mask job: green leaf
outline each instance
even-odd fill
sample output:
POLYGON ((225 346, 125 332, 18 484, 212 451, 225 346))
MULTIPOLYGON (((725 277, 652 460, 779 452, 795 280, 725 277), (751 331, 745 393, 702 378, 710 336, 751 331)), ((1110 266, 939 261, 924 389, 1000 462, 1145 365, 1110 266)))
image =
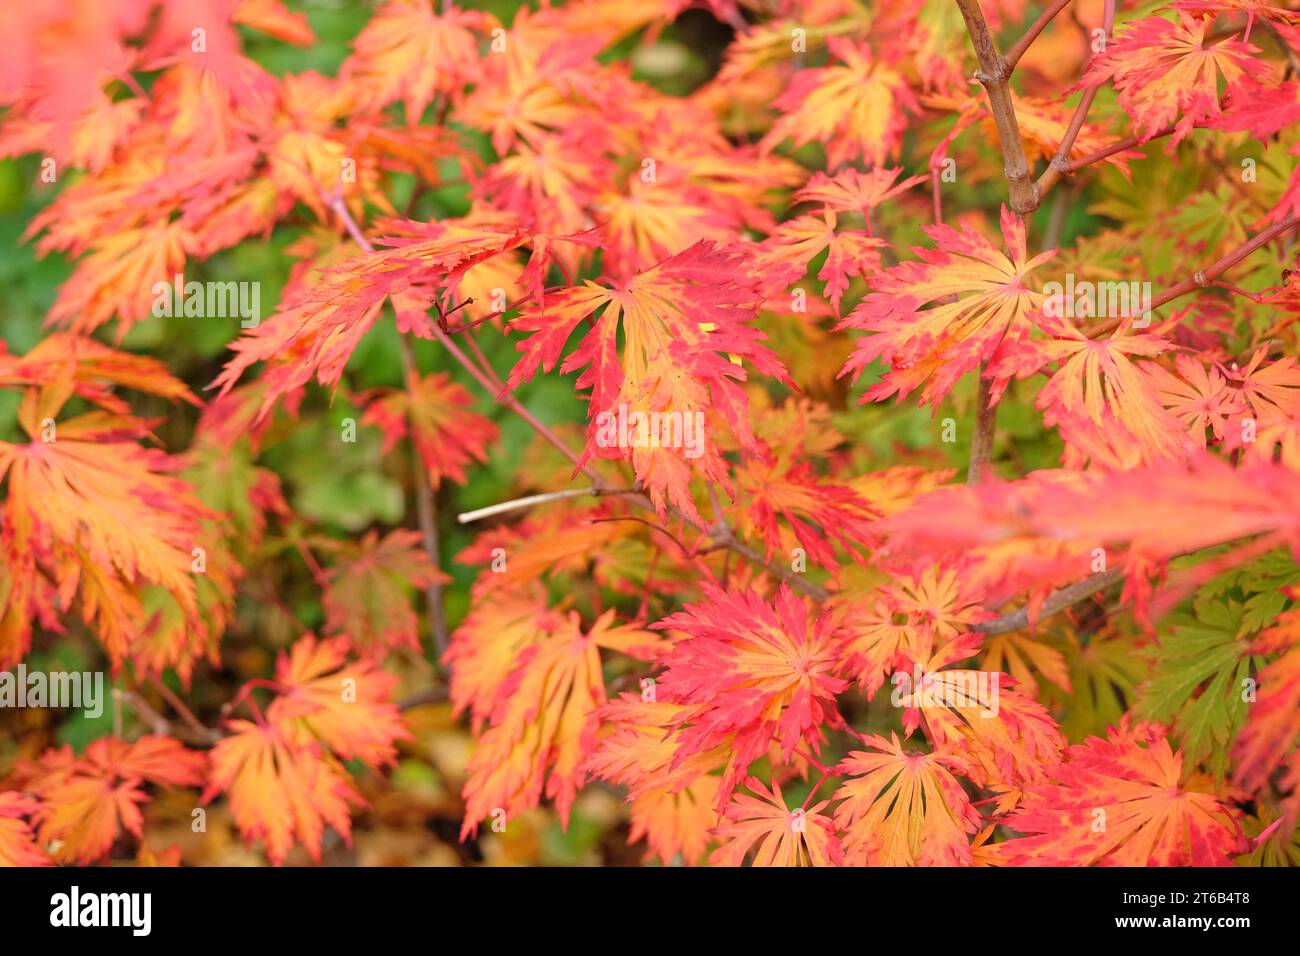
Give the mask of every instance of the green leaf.
POLYGON ((1175 618, 1171 632, 1162 638, 1152 680, 1142 688, 1136 710, 1139 717, 1173 724, 1174 732, 1189 763, 1199 763, 1212 755, 1211 771, 1221 778, 1226 771, 1227 747, 1244 722, 1247 705, 1238 692, 1241 681, 1249 674, 1250 658, 1243 635, 1247 633, 1244 605, 1234 602, 1207 602, 1198 594, 1194 616, 1185 614, 1175 618))

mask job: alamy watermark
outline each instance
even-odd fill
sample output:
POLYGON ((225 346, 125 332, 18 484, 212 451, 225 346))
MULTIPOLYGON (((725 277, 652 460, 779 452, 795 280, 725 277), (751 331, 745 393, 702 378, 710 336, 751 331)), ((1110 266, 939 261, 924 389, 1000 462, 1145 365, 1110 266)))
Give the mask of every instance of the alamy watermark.
POLYGON ((1049 281, 1044 286, 1043 314, 1055 318, 1110 318, 1133 319, 1131 328, 1147 328, 1151 323, 1152 286, 1149 281, 1076 281, 1073 273, 1066 273, 1065 282, 1049 281))
POLYGON ((185 281, 183 274, 176 273, 171 282, 161 281, 152 284, 151 293, 155 296, 151 312, 155 317, 227 318, 240 318, 241 328, 254 328, 260 323, 260 282, 185 281))
POLYGON ((621 403, 616 410, 599 412, 595 420, 597 430, 595 438, 597 446, 603 448, 682 448, 686 459, 700 458, 704 451, 704 413, 700 411, 689 412, 673 411, 629 411, 627 403, 621 403))
POLYGON ((104 672, 28 671, 25 665, 20 663, 15 671, 0 671, 0 708, 46 707, 64 709, 83 709, 88 718, 98 718, 104 713, 104 672))

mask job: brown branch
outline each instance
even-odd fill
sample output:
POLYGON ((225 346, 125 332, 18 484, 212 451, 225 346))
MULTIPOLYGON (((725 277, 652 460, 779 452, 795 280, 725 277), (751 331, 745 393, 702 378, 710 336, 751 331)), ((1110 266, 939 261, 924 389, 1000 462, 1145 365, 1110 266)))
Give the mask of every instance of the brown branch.
POLYGON ((1055 0, 1049 6, 1010 49, 1005 56, 1006 64, 1009 71, 1013 71, 1021 57, 1037 37, 1046 27, 1072 0, 1055 0))
MULTIPOLYGON (((417 519, 421 533, 423 547, 429 560, 436 569, 441 570, 434 494, 428 473, 418 452, 415 456, 414 481, 416 493, 417 519)), ((442 583, 434 582, 425 589, 425 596, 434 644, 439 660, 447 649, 449 641, 443 602, 442 583)), ((373 253, 374 248, 351 215, 341 195, 336 195, 331 201, 332 208, 358 246, 368 253, 373 253)), ((399 349, 405 384, 408 390, 413 389, 418 372, 413 353, 409 333, 399 334, 399 349)), ((412 390, 411 397, 414 406, 415 394, 412 390)))
POLYGON ((982 366, 979 371, 977 398, 976 424, 971 446, 970 463, 968 468, 967 485, 976 485, 983 481, 988 471, 996 422, 996 404, 990 404, 992 381, 984 376, 984 370, 982 366))
MULTIPOLYGON (((1121 580, 1125 574, 1123 568, 1114 568, 1100 572, 1053 592, 1041 605, 1035 620, 1041 620, 1093 595, 1121 580)), ((974 625, 972 630, 992 636, 1022 629, 1029 626, 1029 608, 1026 606, 1002 616, 974 625)))
MULTIPOLYGON (((1188 293, 1212 286, 1218 276, 1282 234, 1300 224, 1300 218, 1293 214, 1282 221, 1263 230, 1251 239, 1205 268, 1196 272, 1190 277, 1165 290, 1151 302, 1149 308, 1153 310, 1188 293)), ((1125 317, 1113 317, 1086 331, 1093 338, 1112 332, 1118 327, 1125 317)))
POLYGON ((977 0, 956 0, 966 24, 980 65, 974 77, 984 86, 998 133, 1006 179, 1009 185, 1009 205, 1020 217, 1032 212, 1040 205, 1039 187, 1030 174, 1008 82, 1012 69, 997 49, 977 0))
MULTIPOLYGON (((1064 175, 1070 172, 1069 154, 1086 120, 1087 115, 1098 90, 1096 85, 1085 90, 1059 147, 1048 166, 1040 176, 1036 184, 1039 199, 1054 187, 1064 175)), ((1103 32, 1108 41, 1113 31, 1116 4, 1115 0, 1106 0, 1103 16, 1103 32)))
POLYGON ((1086 155, 1076 160, 1069 161, 1066 165, 1065 173, 1072 174, 1081 169, 1121 152, 1133 149, 1173 133, 1176 129, 1176 125, 1170 125, 1147 137, 1132 136, 1086 155))
POLYGON ((442 702, 448 699, 448 690, 446 686, 437 686, 417 692, 397 702, 398 711, 403 712, 432 703, 442 702))
POLYGON ((155 677, 150 679, 152 685, 169 705, 193 731, 195 735, 209 743, 214 743, 221 738, 220 732, 203 724, 186 704, 159 678, 155 677))

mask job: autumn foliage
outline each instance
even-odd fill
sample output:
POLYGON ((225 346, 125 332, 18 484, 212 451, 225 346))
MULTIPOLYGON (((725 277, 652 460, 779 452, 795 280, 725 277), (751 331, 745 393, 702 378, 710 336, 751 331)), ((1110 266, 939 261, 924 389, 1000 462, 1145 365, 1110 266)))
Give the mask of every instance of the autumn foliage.
POLYGON ((3 5, 0 128, 10 298, 0 375, 0 669, 107 674, 104 714, 0 704, 0 865, 577 862, 796 866, 1276 865, 1300 862, 1300 180, 1300 5, 1294 0, 1054 0, 581 0, 527 4, 384 0, 336 17, 323 5, 262 0, 61 0, 3 5))

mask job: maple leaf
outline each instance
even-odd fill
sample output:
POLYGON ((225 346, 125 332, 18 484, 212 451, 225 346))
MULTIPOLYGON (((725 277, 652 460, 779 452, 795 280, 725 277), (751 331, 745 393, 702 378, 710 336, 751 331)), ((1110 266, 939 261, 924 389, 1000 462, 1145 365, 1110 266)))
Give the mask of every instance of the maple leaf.
POLYGON ((593 198, 592 207, 603 226, 604 268, 615 279, 627 279, 703 239, 722 246, 736 239, 742 226, 706 189, 692 182, 685 173, 669 169, 648 182, 636 175, 629 179, 624 192, 612 187, 602 191, 593 198))
POLYGON ((870 210, 903 194, 914 186, 925 181, 925 176, 913 176, 897 181, 903 170, 898 168, 877 167, 864 172, 848 167, 832 175, 817 171, 794 195, 795 200, 821 203, 825 209, 834 212, 861 212, 867 221, 868 235, 871 230, 870 210))
POLYGON ((946 226, 925 227, 928 235, 936 242, 936 249, 915 249, 922 261, 903 263, 884 271, 872 281, 876 290, 868 295, 840 326, 878 333, 859 339, 855 352, 840 373, 855 372, 855 380, 872 361, 883 360, 892 366, 880 382, 864 391, 862 402, 877 401, 896 393, 901 397, 926 382, 921 404, 943 398, 962 375, 999 356, 1005 342, 1023 341, 1032 326, 1029 316, 1041 306, 1044 296, 1023 286, 1025 275, 1052 257, 1054 250, 1029 259, 1026 250, 1024 224, 1003 206, 1000 225, 1011 257, 1004 255, 968 226, 959 231, 946 226))
POLYGON ((779 225, 754 255, 753 266, 754 274, 762 279, 766 287, 783 289, 804 276, 812 259, 823 252, 827 253, 824 263, 816 277, 825 283, 825 293, 838 313, 842 296, 849 286, 850 276, 868 277, 878 271, 881 265, 880 248, 886 245, 884 241, 859 231, 836 232, 837 218, 835 212, 827 208, 822 215, 804 215, 779 225))
POLYGON ((319 743, 301 741, 275 727, 234 719, 227 724, 230 733, 217 743, 211 754, 212 768, 210 783, 201 800, 206 804, 219 794, 226 793, 239 832, 247 842, 262 841, 269 859, 276 865, 282 864, 296 841, 301 843, 313 860, 319 861, 325 825, 331 826, 349 846, 351 842, 350 806, 365 805, 340 766, 328 759, 319 743))
POLYGON ((1243 368, 1239 368, 1234 364, 1224 371, 1230 382, 1239 389, 1242 397, 1256 416, 1262 419, 1270 419, 1277 415, 1294 416, 1300 413, 1300 365, 1290 356, 1285 356, 1274 362, 1265 365, 1263 361, 1267 354, 1267 348, 1260 348, 1253 354, 1250 362, 1243 368))
MULTIPOLYGON (((600 663, 601 647, 648 660, 655 652, 655 636, 633 625, 614 625, 611 609, 585 633, 576 612, 555 620, 553 629, 536 635, 534 640, 518 652, 513 667, 496 691, 491 704, 490 725, 479 737, 478 744, 467 766, 467 779, 463 789, 466 806, 461 838, 476 832, 479 822, 498 807, 509 817, 537 805, 543 795, 554 800, 562 822, 567 825, 574 798, 585 777, 584 764, 596 745, 599 710, 607 701, 600 663)), ((479 691, 459 689, 453 674, 453 698, 471 701, 479 691)), ((454 640, 467 641, 471 632, 459 630, 454 640)))
POLYGON ((88 337, 65 333, 55 333, 46 336, 22 357, 10 354, 7 344, 0 342, 0 387, 7 388, 42 385, 65 376, 71 377, 76 395, 116 414, 127 414, 130 409, 126 402, 114 392, 113 385, 175 401, 182 400, 195 405, 201 404, 187 386, 172 375, 160 360, 116 350, 88 337))
POLYGON ((660 659, 665 669, 659 684, 663 699, 692 706, 678 717, 675 763, 727 743, 730 752, 719 791, 720 807, 753 761, 775 741, 787 760, 802 743, 816 750, 823 737, 822 724, 840 722, 834 698, 848 683, 835 675, 838 667, 834 621, 828 612, 810 622, 806 605, 784 585, 771 605, 753 590, 729 593, 708 582, 701 585, 706 599, 655 623, 654 628, 679 630, 687 634, 660 659))
POLYGON ((0 792, 0 867, 23 867, 48 866, 52 863, 35 842, 32 828, 27 821, 40 811, 40 804, 37 800, 12 791, 0 792))
MULTIPOLYGON (((74 386, 70 378, 39 392, 27 391, 18 418, 31 443, 0 442, 0 479, 9 481, 4 520, 8 557, 21 575, 37 575, 38 554, 52 547, 53 577, 67 604, 80 588, 83 619, 94 623, 115 667, 120 666, 133 637, 138 601, 127 588, 150 583, 165 588, 189 615, 197 613, 191 551, 202 538, 199 521, 216 517, 197 500, 187 483, 167 473, 179 470, 180 462, 161 452, 116 439, 122 431, 114 422, 92 413, 56 425, 53 418, 74 386)), ((31 639, 29 624, 4 649, 3 660, 18 660, 31 639)), ((140 423, 126 422, 127 434, 140 423)))
POLYGON ((870 602, 851 601, 845 605, 842 650, 847 668, 854 673, 864 692, 871 698, 898 663, 901 654, 906 660, 938 644, 945 644, 985 616, 969 593, 965 593, 957 569, 932 566, 915 575, 902 575, 880 589, 870 602))
POLYGON ((479 35, 488 32, 498 21, 488 13, 443 6, 441 13, 435 13, 429 0, 386 3, 367 24, 353 42, 355 52, 344 64, 344 75, 359 88, 359 97, 367 110, 382 107, 400 98, 404 103, 408 123, 415 125, 434 96, 455 94, 481 73, 478 54, 479 35))
POLYGON ((179 222, 124 229, 112 235, 99 238, 94 249, 79 261, 73 274, 62 286, 46 320, 52 323, 62 323, 81 335, 89 333, 117 316, 121 335, 151 314, 157 298, 153 285, 183 271, 187 253, 194 243, 193 235, 179 222))
POLYGON ((843 864, 843 855, 831 818, 823 813, 830 801, 822 801, 807 808, 788 809, 779 786, 774 782, 770 791, 758 779, 750 777, 745 785, 757 795, 738 794, 733 797, 724 814, 726 821, 715 828, 714 834, 724 842, 709 857, 712 866, 740 866, 751 849, 755 850, 752 865, 757 867, 838 866, 843 864))
POLYGON ((1018 686, 1022 686, 1030 697, 1037 698, 1040 694, 1035 672, 1067 693, 1071 692, 1069 666, 1063 653, 1057 648, 1026 635, 1014 633, 1007 633, 985 638, 981 661, 982 669, 991 672, 1005 672, 1010 674, 1018 686))
POLYGON ((981 786, 1000 792, 999 808, 1002 812, 1014 806, 1024 788, 1042 779, 1045 770, 1057 762, 1066 741, 1044 706, 1012 689, 1015 681, 1003 674, 952 668, 940 669, 944 655, 958 658, 970 656, 972 646, 928 660, 903 687, 909 691, 898 696, 899 705, 906 708, 902 723, 909 734, 922 721, 935 748, 962 754, 969 763, 968 775, 981 786))
POLYGON ((115 737, 93 740, 82 757, 74 757, 69 747, 46 752, 36 763, 20 766, 16 775, 26 791, 40 799, 40 807, 33 817, 41 846, 53 846, 52 855, 57 862, 91 864, 107 855, 123 829, 137 838, 142 838, 143 817, 140 807, 149 800, 144 784, 166 787, 190 787, 202 785, 207 775, 206 755, 188 750, 171 737, 151 736, 129 743, 115 737))
POLYGON ((549 296, 544 309, 524 311, 512 328, 534 334, 516 346, 524 354, 512 371, 508 383, 513 388, 531 379, 538 370, 553 370, 573 329, 599 311, 578 347, 561 363, 561 373, 586 368, 575 383, 580 388, 590 387, 588 440, 581 461, 594 457, 630 457, 636 474, 662 516, 670 502, 690 518, 703 523, 687 487, 693 470, 729 489, 727 470, 709 433, 698 435, 700 447, 683 450, 685 421, 691 416, 717 411, 743 446, 757 450, 747 416, 747 400, 739 384, 747 373, 727 356, 748 359, 758 371, 788 383, 783 366, 761 342, 764 335, 748 324, 757 316, 758 292, 744 276, 742 260, 704 240, 612 289, 588 280, 549 296), (634 413, 680 416, 673 428, 677 447, 651 447, 651 436, 639 434, 648 425, 628 425, 630 448, 621 448, 620 415, 634 413), (621 332, 624 342, 621 360, 617 344, 621 332))
POLYGON ((671 702, 625 693, 602 709, 600 716, 610 729, 588 761, 586 769, 592 774, 627 788, 632 799, 653 791, 677 792, 721 766, 725 755, 722 747, 700 753, 683 760, 677 760, 677 738, 681 723, 690 713, 691 705, 671 702))
POLYGON ((699 777, 677 791, 662 789, 646 791, 629 800, 630 829, 627 842, 632 843, 644 838, 648 845, 647 857, 655 856, 665 865, 671 865, 678 857, 689 865, 695 865, 703 859, 717 820, 716 795, 719 777, 706 775, 699 777))
POLYGON ((398 709, 392 698, 398 680, 370 661, 349 664, 346 660, 347 638, 319 640, 308 634, 296 642, 287 655, 281 655, 276 668, 276 687, 281 691, 266 712, 269 723, 295 738, 315 738, 344 761, 358 760, 374 770, 396 762, 395 741, 410 738, 398 709))
POLYGON ((1133 711, 1138 718, 1171 724, 1185 761, 1194 765, 1204 761, 1220 777, 1225 775, 1228 747, 1247 717, 1248 707, 1241 689, 1250 672, 1250 659, 1242 633, 1245 629, 1243 607, 1235 602, 1207 602, 1194 601, 1194 615, 1175 615, 1169 633, 1162 633, 1151 680, 1143 687, 1133 711))
POLYGON ((224 396, 250 366, 262 360, 273 363, 263 374, 266 389, 261 410, 264 415, 279 397, 291 393, 314 378, 326 388, 336 385, 353 350, 373 325, 386 299, 402 293, 421 296, 426 307, 432 304, 436 284, 449 284, 472 265, 520 245, 524 238, 518 234, 446 223, 388 222, 386 226, 388 234, 373 241, 377 245, 390 247, 353 257, 323 268, 313 286, 301 286, 286 296, 275 316, 248 330, 230 346, 235 354, 214 382, 224 396))
POLYGON ((1280 616, 1274 625, 1255 637, 1253 646, 1257 653, 1282 653, 1266 665, 1257 675, 1258 699, 1247 710, 1246 723, 1230 748, 1234 763, 1233 780, 1239 786, 1251 793, 1260 791, 1279 768, 1283 770, 1278 786, 1280 792, 1286 794, 1283 805, 1287 820, 1293 821, 1300 817, 1300 729, 1296 718, 1300 711, 1300 611, 1293 609, 1280 616))
POLYGON ((703 857, 717 818, 716 801, 720 778, 711 772, 724 762, 722 747, 674 765, 676 743, 673 736, 679 719, 689 706, 646 699, 641 695, 625 693, 602 709, 600 719, 612 726, 584 767, 590 774, 628 788, 628 800, 632 826, 629 843, 645 837, 651 855, 656 855, 667 865, 679 854, 689 864, 698 863, 703 857))
POLYGON ((395 528, 381 539, 375 531, 370 531, 353 547, 342 548, 343 556, 328 572, 329 582, 321 597, 329 632, 345 635, 354 648, 380 653, 400 646, 419 647, 418 619, 410 604, 409 589, 427 587, 436 583, 451 583, 451 578, 434 567, 422 545, 419 532, 395 528))
POLYGON ((1028 835, 997 845, 999 857, 1011 865, 1230 866, 1232 856, 1248 849, 1236 811, 1216 797, 1204 781, 1184 778, 1182 754, 1173 752, 1161 726, 1123 723, 1109 732, 1106 739, 1092 738, 1067 750, 1061 763, 1046 769, 1049 782, 1032 788, 1024 803, 1003 822, 1007 828, 1028 835))
POLYGON ((920 109, 904 77, 891 66, 874 58, 865 44, 856 44, 842 37, 828 37, 827 45, 834 62, 827 67, 799 70, 784 93, 775 102, 780 115, 760 145, 770 150, 789 137, 798 148, 816 140, 826 145, 829 165, 833 169, 860 157, 875 167, 885 165, 900 149, 909 114, 920 109))
POLYGON ((840 832, 847 866, 972 866, 970 837, 979 827, 980 818, 953 772, 964 773, 967 767, 962 757, 953 752, 922 753, 905 751, 896 733, 888 740, 876 735, 863 739, 874 750, 851 752, 836 768, 849 776, 831 798, 841 800, 834 811, 834 821, 840 832))
POLYGON ((751 460, 736 471, 738 488, 749 498, 748 517, 766 543, 766 556, 769 560, 777 550, 785 552, 788 535, 783 535, 778 516, 785 521, 798 544, 813 563, 834 570, 838 568, 834 551, 826 539, 833 540, 851 551, 860 546, 865 536, 868 522, 875 514, 863 497, 847 485, 827 480, 817 475, 810 461, 792 462, 774 456, 770 462, 751 460))
POLYGON ((1114 335, 1105 339, 1091 339, 1065 321, 1048 319, 1048 325, 1058 338, 1017 343, 1008 349, 989 369, 989 377, 1005 380, 1030 374, 1047 362, 1060 361, 1060 366, 1040 392, 1035 405, 1048 411, 1047 424, 1062 424, 1064 432, 1075 422, 1072 416, 1085 415, 1096 426, 1105 427, 1115 420, 1139 446, 1145 462, 1179 458, 1192 449, 1177 421, 1160 404, 1142 373, 1142 368, 1127 356, 1152 357, 1173 347, 1171 342, 1154 335, 1114 335))
POLYGON ((563 616, 547 608, 545 587, 535 581, 516 587, 502 589, 493 594, 492 600, 476 602, 452 636, 443 660, 453 675, 449 691, 454 715, 470 712, 475 733, 479 732, 490 716, 499 692, 521 651, 562 626, 563 616))
POLYGON ((1189 355, 1180 354, 1175 357, 1176 376, 1157 363, 1144 363, 1141 367, 1156 398, 1185 425, 1191 438, 1203 450, 1206 446, 1206 430, 1210 430, 1216 441, 1223 441, 1228 420, 1244 411, 1244 406, 1238 393, 1229 388, 1226 378, 1218 369, 1206 366, 1189 355))
POLYGON ((1118 103, 1133 119, 1144 142, 1166 126, 1177 125, 1170 143, 1171 148, 1190 133, 1191 129, 1220 115, 1219 83, 1223 81, 1230 96, 1248 98, 1248 81, 1263 77, 1269 67, 1252 56, 1261 51, 1253 45, 1231 37, 1210 44, 1207 37, 1213 18, 1196 18, 1180 13, 1176 22, 1153 16, 1130 23, 1125 31, 1108 42, 1105 50, 1090 61, 1080 86, 1094 87, 1110 81, 1119 93, 1118 103))
POLYGON ((409 435, 428 472, 430 484, 436 491, 444 477, 462 484, 466 481, 464 467, 474 461, 487 462, 487 448, 498 438, 499 430, 491 421, 468 410, 473 401, 468 393, 445 373, 437 373, 421 378, 412 373, 404 390, 394 390, 369 402, 360 421, 378 426, 384 434, 384 451, 388 452, 409 435))

